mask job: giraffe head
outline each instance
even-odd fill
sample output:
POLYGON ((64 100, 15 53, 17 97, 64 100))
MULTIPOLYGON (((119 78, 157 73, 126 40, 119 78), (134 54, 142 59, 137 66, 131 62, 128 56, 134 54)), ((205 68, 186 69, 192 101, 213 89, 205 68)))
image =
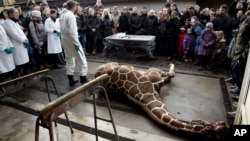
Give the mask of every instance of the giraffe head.
POLYGON ((218 140, 224 140, 224 139, 229 131, 229 126, 223 121, 217 121, 219 122, 209 123, 205 123, 205 131, 204 131, 207 137, 208 136, 210 138, 218 140))

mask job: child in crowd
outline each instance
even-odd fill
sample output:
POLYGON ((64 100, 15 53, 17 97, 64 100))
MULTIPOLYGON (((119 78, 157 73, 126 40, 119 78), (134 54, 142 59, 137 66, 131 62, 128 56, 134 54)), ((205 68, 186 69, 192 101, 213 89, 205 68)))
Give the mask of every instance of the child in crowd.
POLYGON ((212 68, 211 68, 212 70, 217 72, 220 67, 221 69, 221 67, 223 63, 223 51, 226 45, 226 41, 224 37, 224 32, 222 31, 217 31, 216 34, 216 41, 215 48, 213 49, 211 61, 212 68))
POLYGON ((200 46, 198 52, 199 57, 200 55, 200 66, 201 64, 200 68, 197 69, 199 70, 207 70, 207 66, 211 58, 210 58, 212 54, 212 50, 216 42, 216 36, 213 30, 213 24, 210 22, 206 24, 206 27, 202 32, 200 40, 200 46))
POLYGON ((183 42, 186 35, 186 30, 185 26, 181 26, 180 31, 180 33, 178 35, 178 40, 177 38, 178 44, 178 56, 181 60, 183 57, 184 52, 183 49, 183 42))
POLYGON ((185 62, 192 62, 194 55, 194 54, 195 38, 193 34, 192 35, 192 31, 191 28, 188 28, 187 30, 187 34, 186 34, 184 39, 183 42, 183 46, 184 54, 183 58, 185 62))

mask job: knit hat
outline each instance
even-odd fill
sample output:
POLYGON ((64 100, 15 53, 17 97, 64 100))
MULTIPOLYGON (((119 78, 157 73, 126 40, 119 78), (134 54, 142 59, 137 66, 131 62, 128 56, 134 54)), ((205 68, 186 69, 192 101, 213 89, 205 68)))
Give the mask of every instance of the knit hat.
POLYGON ((206 28, 214 29, 213 28, 213 23, 209 22, 206 24, 206 28))
POLYGON ((31 13, 31 16, 34 17, 41 17, 41 12, 37 10, 33 10, 31 13))
POLYGON ((181 26, 180 29, 181 31, 185 31, 186 30, 185 26, 181 26))

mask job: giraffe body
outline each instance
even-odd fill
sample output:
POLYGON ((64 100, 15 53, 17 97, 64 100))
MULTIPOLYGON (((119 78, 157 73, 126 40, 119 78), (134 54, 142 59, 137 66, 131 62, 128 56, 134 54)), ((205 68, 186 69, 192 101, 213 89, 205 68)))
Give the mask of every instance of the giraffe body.
POLYGON ((175 75, 174 71, 174 67, 171 63, 171 66, 169 72, 165 72, 159 69, 155 68, 151 68, 146 71, 142 71, 135 68, 133 66, 121 65, 115 62, 112 62, 99 66, 95 74, 95 77, 99 76, 103 74, 107 74, 110 76, 102 82, 107 91, 113 91, 125 94, 128 98, 137 104, 152 118, 157 122, 162 125, 173 130, 186 132, 194 134, 198 134, 210 137, 213 136, 218 136, 217 130, 221 132, 222 131, 227 129, 226 123, 222 122, 217 122, 214 124, 210 123, 200 120, 195 123, 191 123, 183 122, 177 119, 169 113, 159 94, 160 92, 160 88, 167 82, 175 75))

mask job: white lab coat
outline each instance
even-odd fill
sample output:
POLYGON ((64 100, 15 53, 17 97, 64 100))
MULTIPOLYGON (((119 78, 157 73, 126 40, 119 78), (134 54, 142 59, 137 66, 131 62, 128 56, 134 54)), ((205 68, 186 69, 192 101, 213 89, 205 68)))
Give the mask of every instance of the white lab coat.
POLYGON ((60 22, 60 27, 62 35, 62 41, 61 39, 62 45, 62 46, 65 50, 66 70, 66 74, 69 75, 73 75, 74 71, 75 72, 79 73, 80 76, 86 76, 88 71, 88 68, 85 54, 84 53, 78 38, 78 34, 77 27, 76 18, 72 11, 66 10, 65 10, 63 14, 61 16, 59 20, 60 22), (80 50, 78 51, 75 50, 75 45, 79 45, 80 46, 80 50))
POLYGON ((49 19, 46 19, 45 24, 45 31, 47 32, 48 42, 47 41, 48 45, 48 54, 57 54, 62 52, 61 40, 60 39, 56 34, 55 32, 54 34, 54 30, 61 32, 60 31, 60 24, 58 18, 55 23, 51 18, 47 18, 49 19))
POLYGON ((4 28, 12 43, 15 48, 14 49, 13 55, 15 64, 17 65, 21 65, 25 64, 29 62, 29 58, 27 49, 24 45, 23 43, 27 38, 23 31, 22 30, 19 24, 10 19, 6 19, 6 20, 3 25, 4 28))
POLYGON ((0 74, 2 73, 6 73, 14 70, 15 69, 15 65, 13 57, 13 54, 7 54, 4 50, 9 47, 13 47, 13 46, 7 35, 5 30, 1 24, 0 25, 0 74))

